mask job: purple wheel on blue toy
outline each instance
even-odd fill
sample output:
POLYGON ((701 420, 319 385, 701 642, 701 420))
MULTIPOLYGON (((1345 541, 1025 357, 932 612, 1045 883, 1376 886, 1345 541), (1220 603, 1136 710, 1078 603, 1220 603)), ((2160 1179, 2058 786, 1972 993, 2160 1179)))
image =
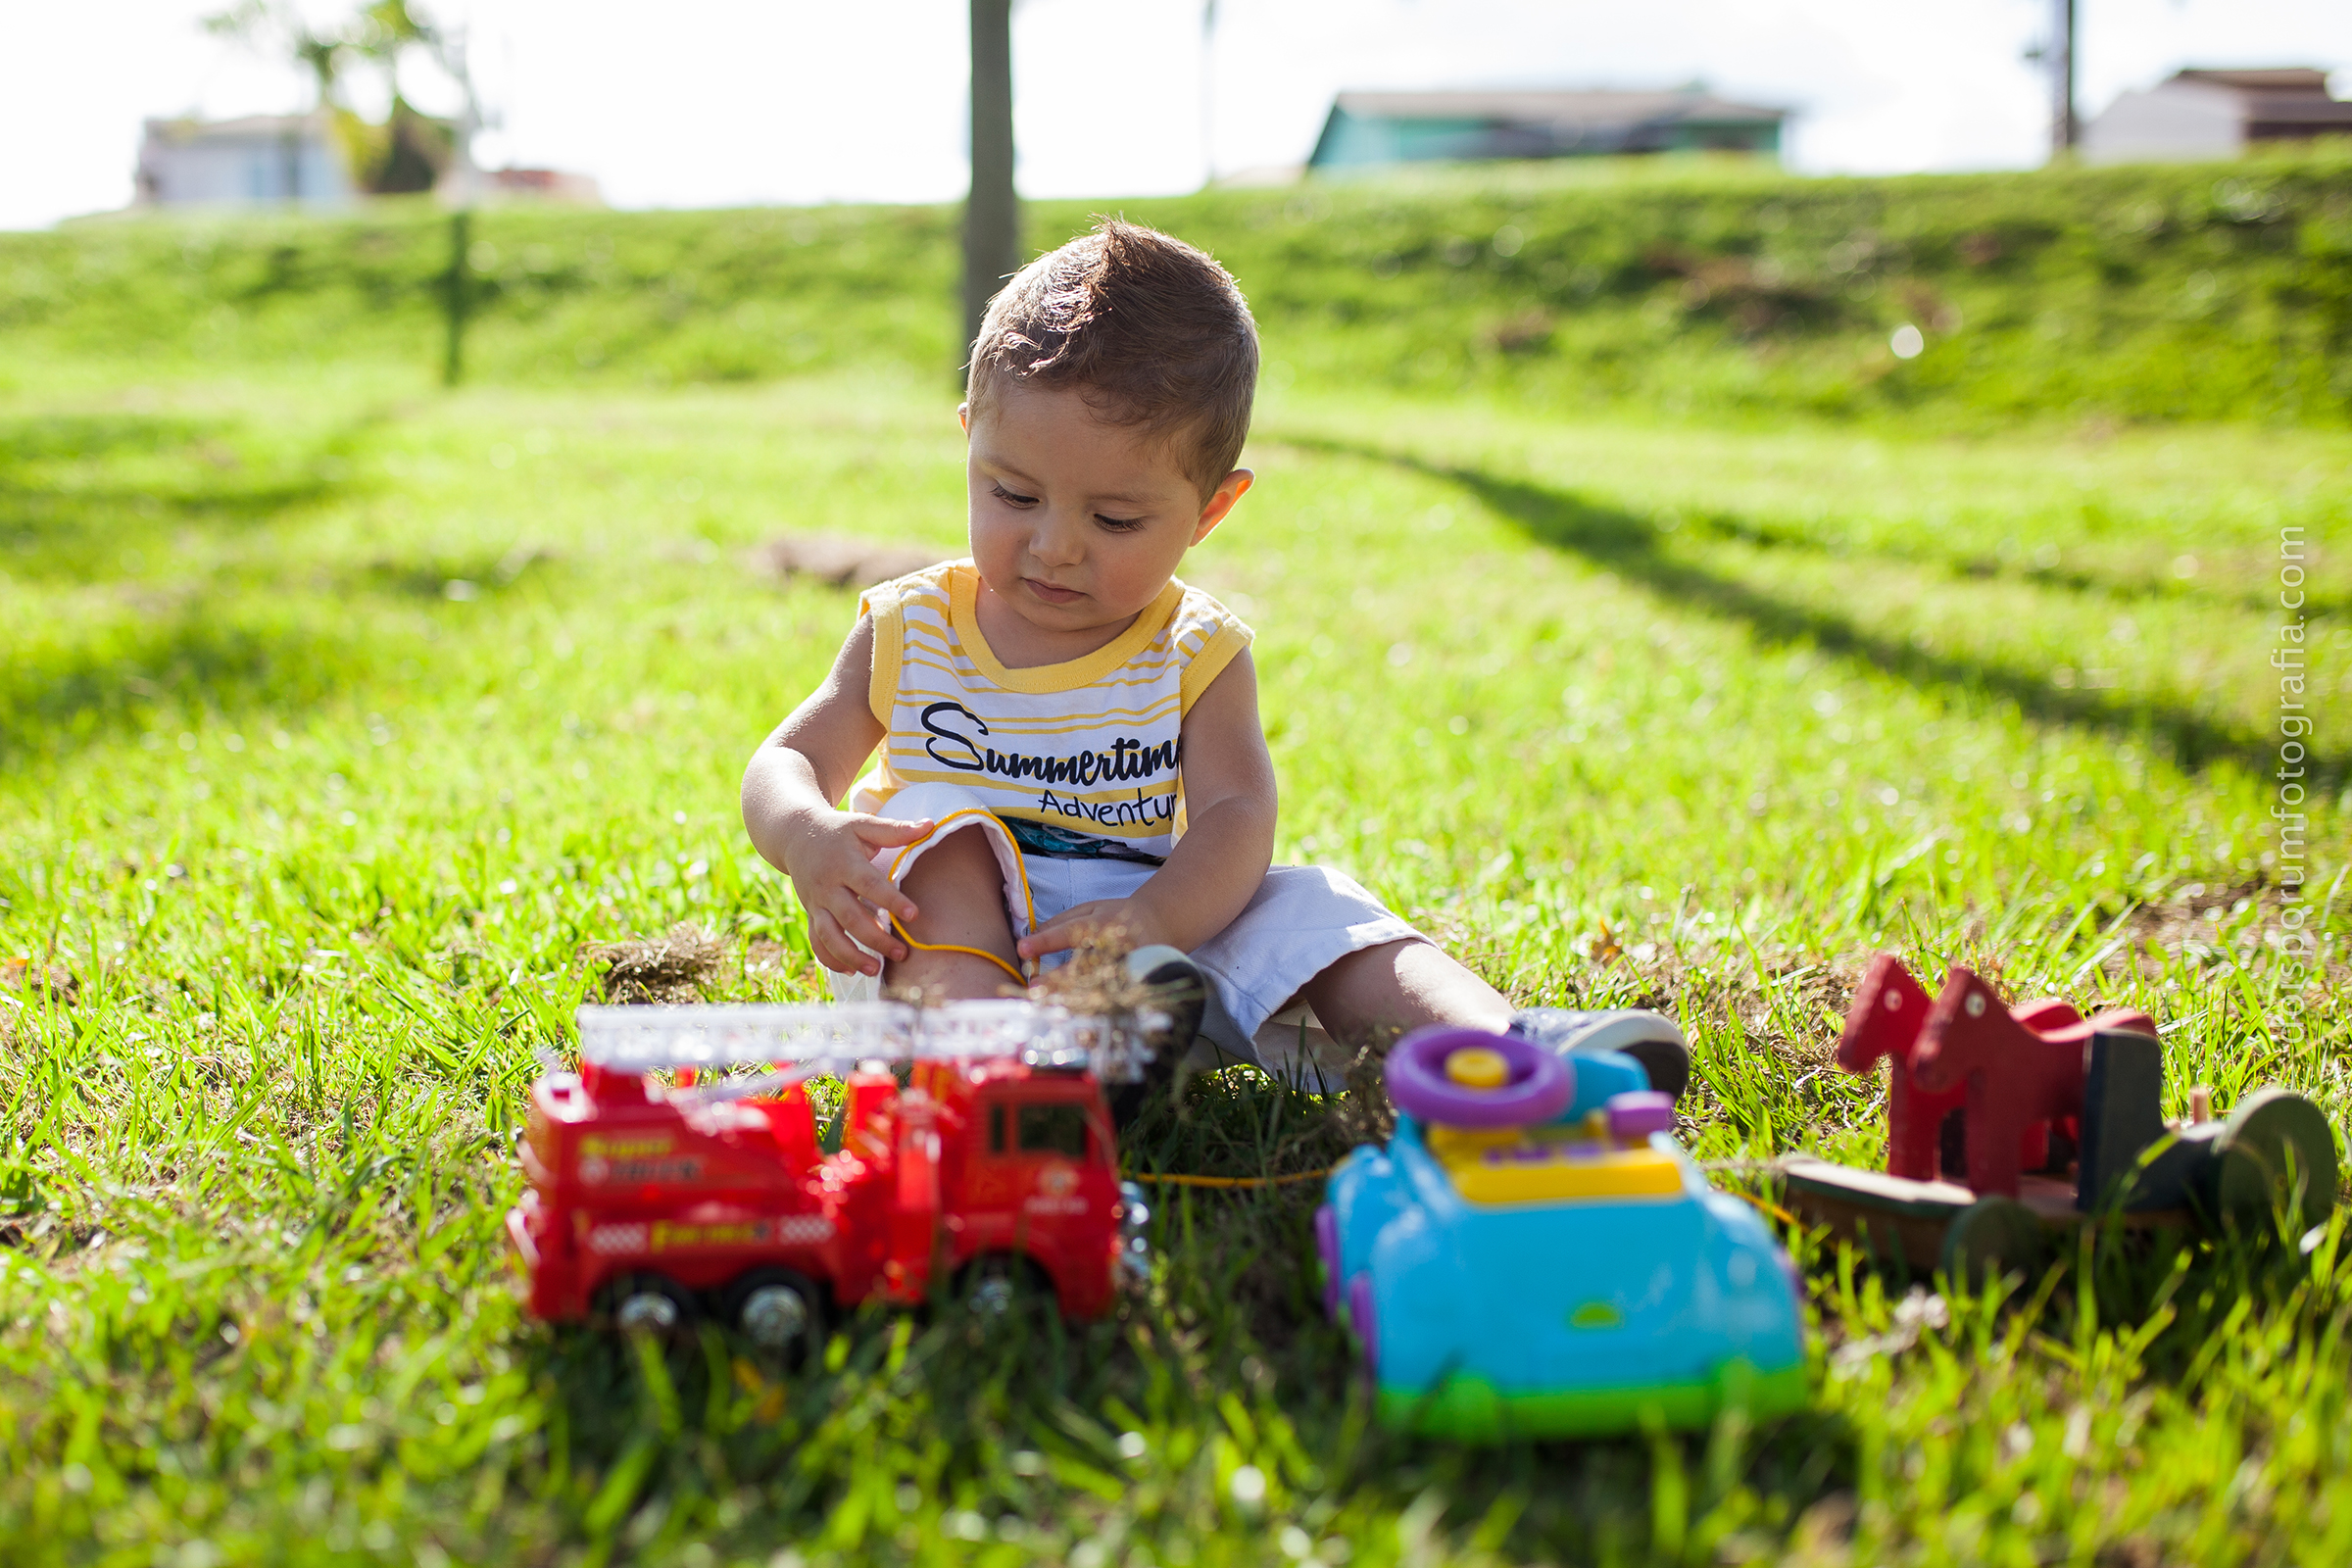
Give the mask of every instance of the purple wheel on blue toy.
POLYGON ((1406 1036, 1389 1054, 1386 1064, 1387 1091, 1394 1105, 1424 1123, 1482 1130, 1506 1128, 1556 1119, 1575 1098, 1574 1068, 1568 1060, 1519 1037, 1461 1028, 1428 1027, 1406 1036), (1446 1074, 1446 1061, 1452 1053, 1469 1047, 1493 1051, 1503 1056, 1509 1075, 1501 1088, 1484 1089, 1453 1083, 1446 1074))
POLYGON ((1337 1320, 1341 1297, 1340 1251, 1338 1241, 1336 1213, 1328 1203, 1318 1207, 1314 1214, 1313 1225, 1316 1250, 1323 1268, 1322 1298, 1327 1318, 1337 1320))
POLYGON ((1378 1365, 1378 1331, 1373 1300, 1372 1283, 1368 1273, 1360 1273, 1348 1283, 1348 1298, 1351 1332, 1358 1341, 1366 1370, 1376 1374, 1378 1365))
POLYGON ((1611 1097, 1605 1104, 1611 1135, 1616 1138, 1626 1140, 1644 1138, 1655 1132, 1672 1132, 1674 1125, 1674 1097, 1654 1091, 1621 1093, 1611 1097))

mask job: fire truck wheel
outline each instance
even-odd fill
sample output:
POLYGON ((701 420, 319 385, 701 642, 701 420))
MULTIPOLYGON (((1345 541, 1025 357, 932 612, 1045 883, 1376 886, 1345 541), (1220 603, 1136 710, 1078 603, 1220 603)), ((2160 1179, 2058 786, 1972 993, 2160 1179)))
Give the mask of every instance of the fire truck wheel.
POLYGON ((808 1278, 787 1268, 763 1268, 747 1273, 730 1287, 724 1300, 724 1316, 760 1349, 792 1356, 802 1354, 823 1335, 824 1319, 821 1293, 808 1278))
POLYGON ((672 1279, 654 1273, 636 1273, 615 1278, 599 1293, 600 1316, 612 1327, 625 1333, 645 1332, 667 1336, 689 1333, 701 1315, 700 1304, 693 1293, 672 1279))
POLYGON ((1042 1268, 1029 1258, 1006 1253, 989 1253, 973 1259, 956 1275, 955 1297, 966 1304, 974 1317, 986 1320, 1005 1320, 1053 1305, 1055 1293, 1042 1268))

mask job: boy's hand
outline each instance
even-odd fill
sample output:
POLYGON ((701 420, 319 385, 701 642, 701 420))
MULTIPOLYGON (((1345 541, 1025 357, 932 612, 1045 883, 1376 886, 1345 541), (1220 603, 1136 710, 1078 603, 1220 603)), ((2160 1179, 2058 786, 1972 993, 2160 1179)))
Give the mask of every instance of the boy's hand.
POLYGON ((890 925, 889 915, 910 924, 918 915, 917 906, 872 863, 876 852, 916 842, 935 830, 931 820, 906 822, 854 812, 831 810, 793 833, 788 854, 789 876, 807 915, 810 945, 819 962, 835 972, 879 975, 884 961, 905 960, 908 952, 890 925))
POLYGON ((1017 943, 1017 952, 1023 959, 1033 960, 1057 952, 1067 951, 1092 938, 1113 935, 1130 950, 1166 941, 1157 917, 1146 903, 1134 898, 1094 901, 1071 906, 1017 943))

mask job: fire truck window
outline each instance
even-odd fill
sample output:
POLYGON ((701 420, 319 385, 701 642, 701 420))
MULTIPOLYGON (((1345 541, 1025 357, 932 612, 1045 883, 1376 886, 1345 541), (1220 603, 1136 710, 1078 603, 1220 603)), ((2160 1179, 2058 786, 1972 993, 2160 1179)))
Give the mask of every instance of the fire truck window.
POLYGON ((1003 1154, 1006 1149, 1005 1130, 1005 1106, 1001 1102, 990 1104, 989 1113, 988 1151, 992 1154, 1003 1154))
POLYGON ((1018 1107, 1018 1143, 1024 1152, 1055 1152, 1074 1158, 1083 1158, 1087 1151, 1087 1129, 1084 1109, 1079 1104, 1023 1104, 1018 1107))

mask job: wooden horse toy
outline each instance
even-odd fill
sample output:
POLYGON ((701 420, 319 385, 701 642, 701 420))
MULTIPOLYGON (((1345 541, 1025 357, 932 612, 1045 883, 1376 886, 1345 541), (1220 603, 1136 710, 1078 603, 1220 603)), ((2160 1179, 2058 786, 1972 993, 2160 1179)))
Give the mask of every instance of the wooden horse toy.
MULTIPOLYGON (((1924 1182, 1941 1175, 1941 1128, 1949 1113, 1964 1109, 1968 1093, 1963 1085, 1933 1093, 1919 1083, 1912 1059, 1934 1001, 1893 954, 1881 954, 1872 960, 1849 1007, 1836 1058, 1841 1068, 1858 1075, 1871 1073, 1880 1057, 1890 1058, 1887 1153, 1887 1174, 1924 1182)), ((2080 1014, 2063 1000, 2045 999, 2021 1004, 2011 1015, 2030 1030, 2060 1028, 2080 1022, 2080 1014)), ((2021 1168, 2037 1168, 2047 1159, 2048 1123, 2036 1121, 2024 1129, 2020 1142, 2021 1168)))
POLYGON ((1932 1095, 1917 1084, 1912 1068, 1913 1050, 1933 1001, 1893 954, 1881 954, 1873 959, 1849 1008, 1836 1057, 1840 1067, 1858 1075, 1871 1073, 1880 1057, 1890 1057, 1886 1171, 1891 1175, 1925 1182, 1937 1177, 1939 1129, 1948 1113, 1963 1106, 1967 1093, 1962 1087, 1932 1095))
POLYGON ((1910 1064, 1916 1087, 1930 1095, 1964 1094, 1967 1185, 1981 1195, 2019 1196, 2022 1145, 2034 1125, 2082 1116, 2087 1042, 2095 1032, 2124 1031, 2155 1037, 2157 1030, 2147 1014, 2137 1009, 2109 1009, 2085 1021, 2066 1003, 2038 1002, 2013 1011, 2002 1005, 1988 984, 1964 966, 1952 966, 1913 1048, 1910 1064))

